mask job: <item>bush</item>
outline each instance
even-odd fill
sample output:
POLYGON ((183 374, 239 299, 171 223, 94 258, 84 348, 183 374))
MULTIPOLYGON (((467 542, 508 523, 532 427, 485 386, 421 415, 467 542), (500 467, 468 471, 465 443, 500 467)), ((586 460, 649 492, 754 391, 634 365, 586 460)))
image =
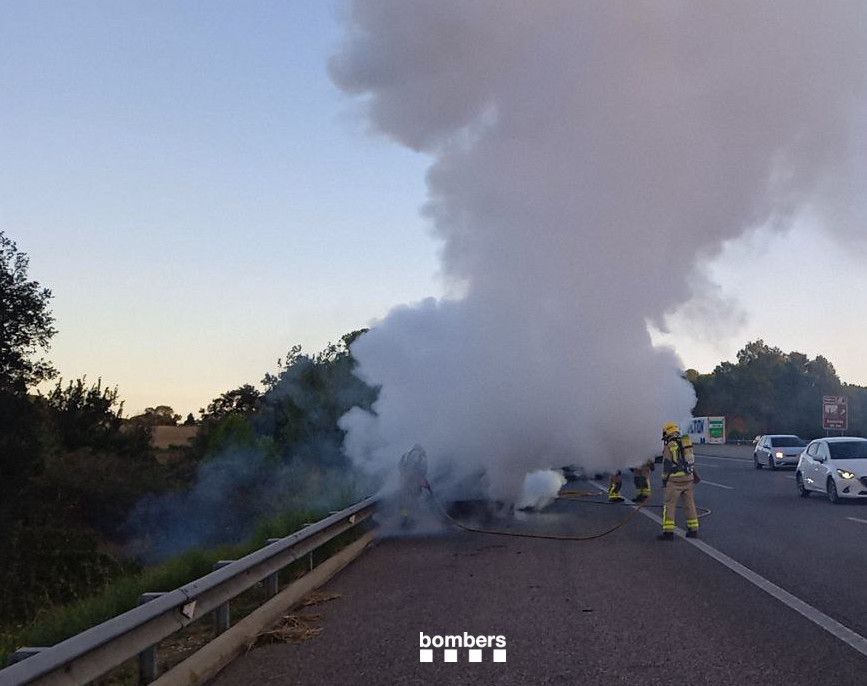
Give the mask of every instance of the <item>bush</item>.
MULTIPOLYGON (((268 538, 285 536, 301 529, 307 523, 321 519, 325 514, 311 511, 285 512, 270 520, 261 523, 252 539, 240 545, 219 547, 210 549, 192 549, 177 557, 155 566, 136 570, 128 568, 121 574, 105 579, 99 585, 100 591, 87 597, 72 595, 65 599, 57 598, 53 606, 45 604, 35 615, 35 621, 23 628, 7 630, 0 634, 0 665, 4 657, 22 645, 50 646, 135 607, 142 593, 171 591, 212 571, 214 563, 223 559, 236 559, 261 547, 268 538), (71 603, 67 600, 79 597, 71 603)), ((52 567, 40 567, 48 571, 52 567)))
POLYGON ((110 539, 117 540, 122 533, 126 517, 133 506, 147 494, 166 491, 173 484, 168 471, 148 455, 137 459, 107 452, 97 452, 87 447, 77 451, 54 455, 46 461, 44 472, 38 482, 42 494, 51 504, 52 516, 73 525, 81 525, 98 531, 110 539))
POLYGON ((91 532, 53 526, 28 526, 19 524, 11 529, 4 543, 6 547, 0 563, 0 605, 3 609, 2 622, 23 621, 36 616, 41 607, 69 602, 86 597, 95 588, 101 588, 129 568, 111 556, 98 550, 97 537, 91 532))

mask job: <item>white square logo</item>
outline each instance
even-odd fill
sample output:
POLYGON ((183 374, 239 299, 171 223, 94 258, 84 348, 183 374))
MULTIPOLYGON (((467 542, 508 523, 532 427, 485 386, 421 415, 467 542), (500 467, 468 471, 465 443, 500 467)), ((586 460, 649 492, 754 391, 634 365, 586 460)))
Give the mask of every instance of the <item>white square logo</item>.
POLYGON ((465 632, 443 635, 435 634, 429 635, 424 632, 419 632, 419 662, 424 663, 432 663, 441 659, 445 663, 455 663, 465 660, 472 663, 480 663, 490 661, 497 663, 506 663, 506 636, 499 634, 473 634, 465 632))

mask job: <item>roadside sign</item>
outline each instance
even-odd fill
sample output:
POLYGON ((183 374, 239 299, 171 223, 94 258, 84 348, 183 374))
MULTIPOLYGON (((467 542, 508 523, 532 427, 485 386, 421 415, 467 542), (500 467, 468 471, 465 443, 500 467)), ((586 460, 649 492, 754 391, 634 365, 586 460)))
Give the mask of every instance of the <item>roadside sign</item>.
POLYGON ((839 396, 825 395, 822 399, 822 424, 824 430, 837 430, 844 431, 848 430, 848 398, 845 396, 839 396))
POLYGON ((708 443, 715 444, 720 444, 725 443, 725 417, 708 417, 708 443))

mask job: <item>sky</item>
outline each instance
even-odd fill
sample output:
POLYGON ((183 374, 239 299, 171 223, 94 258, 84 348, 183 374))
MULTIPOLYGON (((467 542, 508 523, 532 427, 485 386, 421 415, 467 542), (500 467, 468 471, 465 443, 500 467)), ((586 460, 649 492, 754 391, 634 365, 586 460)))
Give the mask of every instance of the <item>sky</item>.
MULTIPOLYGON (((442 295, 437 243, 423 214, 429 158, 369 132, 359 106, 331 83, 326 64, 341 42, 340 3, 305 0, 290 2, 52 2, 0 0, 0 227, 31 257, 30 276, 52 289, 57 329, 49 356, 66 379, 86 376, 118 386, 128 415, 164 403, 183 414, 196 411, 221 392, 261 378, 294 343, 313 353, 330 341, 385 315, 394 305, 442 295)), ((861 352, 867 318, 867 279, 860 253, 827 237, 806 219, 784 232, 763 229, 730 244, 701 269, 713 277, 730 308, 707 311, 699 298, 670 319, 670 332, 655 339, 675 348, 686 366, 708 371, 751 339, 830 358, 844 380, 867 384, 867 358, 861 352)))

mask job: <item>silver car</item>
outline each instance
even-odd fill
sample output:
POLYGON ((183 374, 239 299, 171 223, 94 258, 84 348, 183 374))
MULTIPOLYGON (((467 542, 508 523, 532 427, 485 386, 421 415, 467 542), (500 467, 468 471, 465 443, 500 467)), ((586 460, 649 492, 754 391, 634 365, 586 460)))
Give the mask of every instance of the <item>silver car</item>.
POLYGON ((784 465, 797 465, 800 455, 808 443, 796 435, 769 434, 761 436, 755 447, 753 456, 755 469, 761 469, 766 465, 772 470, 784 465))

